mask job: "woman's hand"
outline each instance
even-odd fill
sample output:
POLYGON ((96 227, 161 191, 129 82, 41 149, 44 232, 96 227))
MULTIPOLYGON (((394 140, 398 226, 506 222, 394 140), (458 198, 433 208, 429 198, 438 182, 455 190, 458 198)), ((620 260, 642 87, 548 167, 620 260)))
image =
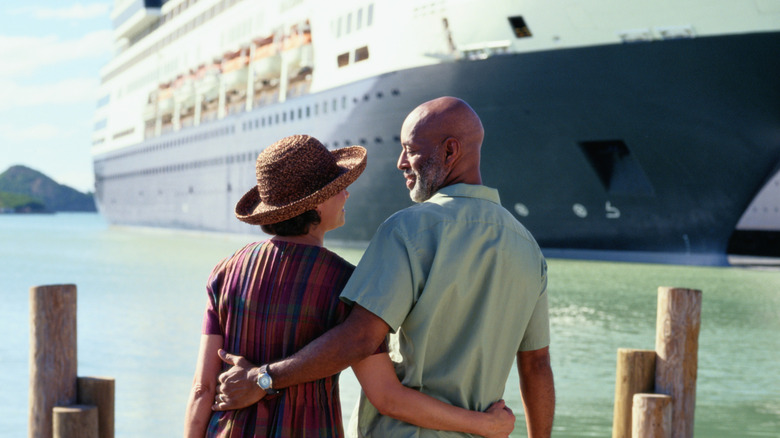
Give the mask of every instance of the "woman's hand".
POLYGON ((489 428, 485 430, 483 435, 487 438, 507 438, 514 428, 515 424, 515 416, 510 408, 506 406, 504 400, 500 400, 490 405, 491 406, 484 412, 489 415, 489 428))

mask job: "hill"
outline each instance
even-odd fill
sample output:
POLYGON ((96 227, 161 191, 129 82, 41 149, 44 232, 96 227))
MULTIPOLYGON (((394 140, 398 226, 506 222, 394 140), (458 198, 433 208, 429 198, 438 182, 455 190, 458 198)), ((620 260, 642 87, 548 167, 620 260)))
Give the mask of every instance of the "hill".
MULTIPOLYGON (((0 175, 0 193, 6 193, 1 202, 34 202, 42 203, 47 211, 58 212, 96 212, 94 198, 91 193, 84 194, 70 187, 58 183, 42 173, 24 166, 18 165, 11 167, 0 175), (8 196, 7 194, 24 196, 31 199, 8 196)), ((17 205, 7 205, 6 208, 15 208, 17 205)))

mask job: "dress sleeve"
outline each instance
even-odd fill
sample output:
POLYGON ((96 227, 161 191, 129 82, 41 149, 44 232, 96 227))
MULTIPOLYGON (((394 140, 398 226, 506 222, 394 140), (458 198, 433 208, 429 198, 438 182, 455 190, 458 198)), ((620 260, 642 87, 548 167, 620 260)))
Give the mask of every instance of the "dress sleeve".
POLYGON ((224 335, 219 322, 218 301, 221 281, 224 271, 220 268, 224 265, 224 261, 213 270, 208 279, 207 284, 207 305, 203 317, 201 334, 208 335, 224 335))

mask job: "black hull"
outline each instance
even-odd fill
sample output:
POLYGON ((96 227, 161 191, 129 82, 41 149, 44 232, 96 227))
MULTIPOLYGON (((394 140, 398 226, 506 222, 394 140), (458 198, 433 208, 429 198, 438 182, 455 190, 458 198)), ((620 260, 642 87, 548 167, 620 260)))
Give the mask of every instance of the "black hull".
POLYGON ((251 231, 232 216, 233 204, 254 182, 254 158, 261 148, 284 136, 296 133, 310 133, 332 148, 361 143, 370 151, 367 171, 350 189, 347 225, 329 234, 334 240, 367 241, 384 218, 412 203, 395 164, 400 147, 397 136, 405 115, 419 103, 443 95, 459 96, 471 104, 480 116, 486 130, 482 167, 484 184, 498 188, 503 202, 532 232, 548 255, 577 256, 701 264, 725 264, 731 238, 731 251, 780 258, 776 241, 780 227, 766 231, 757 242, 750 230, 734 232, 739 219, 780 162, 780 33, 770 33, 594 47, 492 57, 486 60, 453 62, 387 74, 321 93, 317 93, 150 140, 119 152, 95 157, 96 190, 101 210, 112 223, 239 232, 251 231))

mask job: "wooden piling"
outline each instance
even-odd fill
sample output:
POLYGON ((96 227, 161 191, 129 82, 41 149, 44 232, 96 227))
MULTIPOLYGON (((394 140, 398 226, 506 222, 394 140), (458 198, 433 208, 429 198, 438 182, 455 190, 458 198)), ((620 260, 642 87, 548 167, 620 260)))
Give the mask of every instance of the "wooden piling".
POLYGON ((669 395, 651 394, 635 394, 633 397, 631 438, 672 438, 671 428, 672 399, 669 395))
POLYGON ((95 406, 83 405, 73 405, 69 406, 57 406, 53 407, 53 438, 98 438, 98 408, 95 406))
POLYGON ((632 431, 632 403, 636 393, 653 393, 655 382, 655 370, 656 352, 652 350, 641 350, 620 348, 617 354, 617 365, 612 435, 613 438, 630 438, 632 431))
POLYGON ((656 364, 655 393, 669 395, 672 399, 671 417, 672 425, 672 438, 693 438, 697 367, 698 339, 701 314, 702 292, 698 290, 680 288, 658 287, 658 299, 656 333, 656 349, 657 357, 656 364))
POLYGON ((30 322, 31 326, 30 347, 30 376, 28 437, 33 438, 52 438, 52 410, 55 405, 70 405, 77 401, 77 365, 76 286, 71 284, 33 287, 30 290, 30 322))
POLYGON ((114 423, 115 381, 113 378, 101 377, 78 377, 78 403, 85 405, 93 405, 97 407, 99 438, 114 438, 114 423))

